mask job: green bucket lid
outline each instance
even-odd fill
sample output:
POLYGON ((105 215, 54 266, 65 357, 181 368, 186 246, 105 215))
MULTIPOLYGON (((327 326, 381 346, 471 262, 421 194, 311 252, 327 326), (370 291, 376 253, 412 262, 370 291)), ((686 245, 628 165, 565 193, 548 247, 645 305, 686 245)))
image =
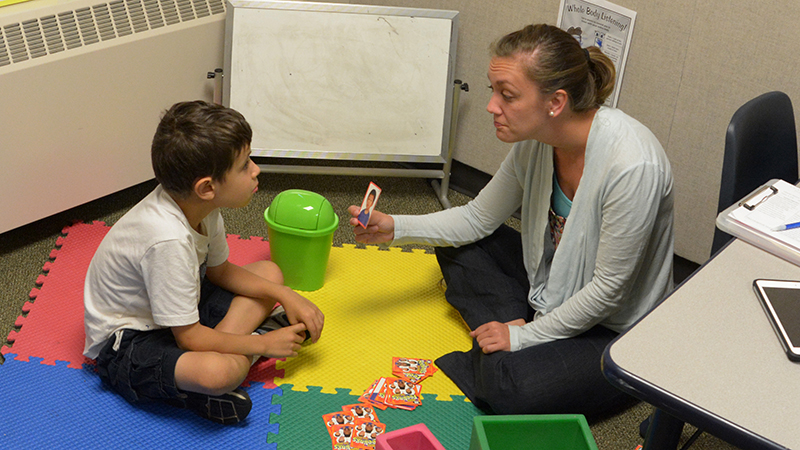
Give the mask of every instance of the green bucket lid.
POLYGON ((333 233, 338 226, 339 219, 329 201, 317 193, 298 189, 291 189, 279 193, 265 211, 264 216, 268 226, 274 230, 294 235, 309 236, 319 236, 333 233))

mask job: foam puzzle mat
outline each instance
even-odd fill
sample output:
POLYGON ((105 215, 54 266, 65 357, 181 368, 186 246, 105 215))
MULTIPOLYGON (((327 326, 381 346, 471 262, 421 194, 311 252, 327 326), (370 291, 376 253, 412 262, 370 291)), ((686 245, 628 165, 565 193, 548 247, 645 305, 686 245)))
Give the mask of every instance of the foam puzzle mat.
MULTIPOLYGON (((66 227, 43 269, 17 323, 1 350, 7 361, 0 368, 0 407, 5 412, 6 425, 0 435, 0 447, 71 447, 97 444, 119 448, 139 448, 157 445, 163 448, 196 448, 222 444, 226 447, 285 449, 318 449, 332 448, 321 416, 351 403, 380 376, 391 376, 392 356, 432 359, 451 351, 469 349, 472 343, 458 314, 448 305, 437 285, 441 275, 434 255, 420 251, 380 250, 376 246, 332 248, 324 285, 318 292, 300 292, 320 307, 326 318, 322 338, 315 344, 305 344, 299 356, 288 360, 262 359, 252 368, 244 384, 255 406, 245 423, 226 427, 201 419, 194 414, 157 403, 131 405, 105 387, 94 372, 93 362, 83 357, 83 281, 92 255, 109 228, 101 222, 66 227)), ((473 416, 481 414, 443 373, 439 372, 422 382, 422 405, 413 411, 391 410, 379 411, 379 417, 389 431, 424 422, 446 448, 456 449, 468 446, 473 416)), ((260 237, 244 238, 228 235, 232 263, 245 264, 270 257, 268 242, 260 237)))

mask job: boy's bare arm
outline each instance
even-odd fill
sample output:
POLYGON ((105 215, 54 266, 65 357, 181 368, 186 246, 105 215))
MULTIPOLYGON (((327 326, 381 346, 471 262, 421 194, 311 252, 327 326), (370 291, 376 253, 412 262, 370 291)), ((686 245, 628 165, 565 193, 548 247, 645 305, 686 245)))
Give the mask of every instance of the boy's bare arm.
POLYGON ((246 297, 269 299, 280 303, 285 309, 290 323, 304 323, 313 343, 318 341, 324 325, 324 316, 317 306, 307 299, 286 286, 271 282, 235 264, 226 261, 222 265, 207 268, 206 275, 214 284, 227 290, 246 297))
POLYGON ((171 328, 179 347, 187 351, 207 351, 230 354, 257 355, 276 358, 280 358, 297 356, 298 351, 304 338, 301 334, 306 328, 304 324, 300 323, 287 327, 272 331, 263 335, 239 335, 222 332, 197 323, 189 325, 171 328))

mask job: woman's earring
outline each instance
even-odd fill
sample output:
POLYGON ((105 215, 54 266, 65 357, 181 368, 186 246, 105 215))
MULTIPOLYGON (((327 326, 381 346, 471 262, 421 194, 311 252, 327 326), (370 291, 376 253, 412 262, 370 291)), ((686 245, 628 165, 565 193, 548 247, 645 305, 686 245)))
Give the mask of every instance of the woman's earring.
POLYGON ((550 117, 553 117, 554 116, 554 112, 552 111, 550 111, 549 114, 550 117))

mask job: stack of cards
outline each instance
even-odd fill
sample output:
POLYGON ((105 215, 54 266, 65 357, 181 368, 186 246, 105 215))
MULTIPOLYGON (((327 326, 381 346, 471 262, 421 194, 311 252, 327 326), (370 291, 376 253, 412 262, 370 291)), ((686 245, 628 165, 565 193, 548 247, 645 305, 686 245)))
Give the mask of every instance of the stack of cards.
POLYGON ((395 377, 382 377, 376 380, 364 393, 358 400, 364 403, 383 410, 388 407, 409 410, 413 410, 421 404, 421 388, 419 383, 426 378, 434 374, 438 369, 433 365, 433 361, 429 360, 394 357, 392 373, 395 377))
POLYGON ((341 411, 326 414, 322 416, 331 438, 333 450, 370 449, 374 449, 377 437, 386 430, 385 425, 380 422, 372 407, 361 404, 344 405, 341 411))
POLYGON ((438 370, 430 360, 394 357, 393 360, 392 377, 382 377, 375 381, 359 398, 359 404, 345 405, 341 411, 326 414, 322 416, 332 441, 333 450, 374 449, 377 437, 386 431, 386 426, 379 421, 374 408, 383 410, 390 408, 413 410, 421 404, 421 389, 419 382, 432 375, 438 370))
POLYGON ((388 407, 399 409, 412 410, 421 404, 420 385, 395 377, 381 377, 373 383, 371 387, 365 391, 359 399, 363 403, 368 404, 376 408, 385 409, 388 407))
POLYGON ((426 378, 432 375, 438 370, 434 365, 432 360, 421 359, 403 358, 395 357, 393 360, 393 367, 392 371, 393 375, 397 377, 413 383, 419 383, 426 378))

